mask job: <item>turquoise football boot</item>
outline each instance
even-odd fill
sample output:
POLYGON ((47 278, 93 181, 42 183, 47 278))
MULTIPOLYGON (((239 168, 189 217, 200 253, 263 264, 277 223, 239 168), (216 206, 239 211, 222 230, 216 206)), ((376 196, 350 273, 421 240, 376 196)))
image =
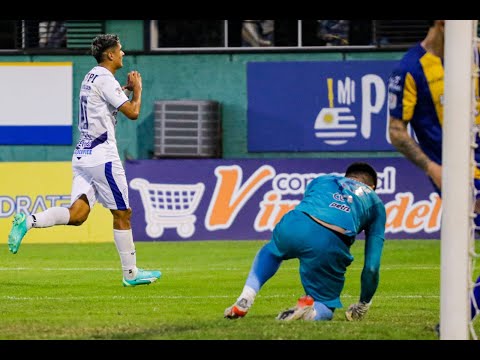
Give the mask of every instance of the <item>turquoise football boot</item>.
POLYGON ((8 246, 10 251, 14 254, 18 252, 21 242, 27 231, 26 218, 25 214, 21 213, 15 215, 14 218, 12 228, 9 234, 8 239, 8 246))
POLYGON ((123 280, 123 286, 127 287, 131 287, 141 285, 148 285, 154 282, 161 277, 161 272, 159 271, 152 271, 140 269, 138 269, 137 276, 133 279, 129 280, 124 277, 123 280))

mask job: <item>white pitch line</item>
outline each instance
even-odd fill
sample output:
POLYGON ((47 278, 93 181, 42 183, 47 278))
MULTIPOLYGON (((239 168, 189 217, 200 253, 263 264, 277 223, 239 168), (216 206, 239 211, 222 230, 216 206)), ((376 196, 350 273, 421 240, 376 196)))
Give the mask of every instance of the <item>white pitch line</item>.
MULTIPOLYGON (((209 295, 201 296, 179 295, 173 296, 159 295, 139 296, 70 296, 60 297, 38 296, 28 297, 6 296, 0 296, 0 299, 5 300, 11 300, 15 301, 24 300, 28 301, 33 300, 45 300, 70 301, 92 299, 132 300, 133 299, 173 299, 171 300, 183 299, 187 300, 194 299, 214 299, 223 298, 228 299, 232 298, 232 295, 215 295, 207 296, 209 295)), ((382 295, 376 294, 375 299, 411 299, 434 298, 439 298, 439 295, 382 295)), ((299 295, 258 295, 258 298, 295 298, 299 295)), ((343 298, 357 298, 359 295, 350 295, 346 294, 341 296, 343 298)))
MULTIPOLYGON (((44 268, 26 267, 1 267, 0 271, 119 271, 121 268, 56 268, 48 267, 44 268)), ((441 265, 424 266, 391 265, 393 266, 385 266, 380 268, 381 271, 400 270, 439 270, 441 265)), ((179 272, 198 271, 206 271, 202 268, 163 268, 160 266, 161 271, 179 272)), ((247 269, 235 268, 211 267, 206 270, 211 271, 242 271, 247 269)), ((346 270, 357 271, 362 270, 362 267, 351 267, 346 270)), ((299 267, 282 267, 283 270, 297 270, 299 267)))
POLYGON ((20 267, 16 268, 0 268, 0 271, 117 271, 122 270, 119 268, 35 268, 29 267, 31 268, 23 267, 20 267))

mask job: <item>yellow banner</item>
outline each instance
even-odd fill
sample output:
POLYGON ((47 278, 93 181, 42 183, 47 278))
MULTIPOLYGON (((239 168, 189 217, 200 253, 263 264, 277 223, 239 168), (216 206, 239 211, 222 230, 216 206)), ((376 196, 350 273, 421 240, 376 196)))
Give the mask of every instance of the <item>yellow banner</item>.
MULTIPOLYGON (((9 163, 0 163, 0 243, 7 243, 8 234, 11 228, 11 222, 15 214, 23 209, 27 214, 37 213, 54 206, 68 207, 70 203, 70 196, 72 181, 72 171, 70 162, 13 162, 9 163)), ((111 213, 100 204, 96 204, 92 210, 86 222, 80 226, 55 226, 48 228, 35 228, 28 231, 22 243, 77 243, 100 242, 113 242, 113 221, 111 213)))

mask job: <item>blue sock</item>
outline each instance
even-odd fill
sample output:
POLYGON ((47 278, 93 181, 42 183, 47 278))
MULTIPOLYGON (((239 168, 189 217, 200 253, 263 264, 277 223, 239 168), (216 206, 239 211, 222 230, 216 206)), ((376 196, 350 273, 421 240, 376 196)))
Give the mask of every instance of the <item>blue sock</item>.
POLYGON ((331 320, 333 317, 333 311, 321 302, 315 301, 314 304, 314 308, 316 311, 316 315, 314 319, 315 320, 331 320))
POLYGON ((253 289, 258 293, 261 288, 277 271, 282 263, 282 259, 274 255, 270 249, 272 243, 268 243, 260 249, 256 256, 254 260, 245 285, 249 286, 253 289))
MULTIPOLYGON (((473 295, 478 308, 480 305, 480 275, 477 279, 475 284, 479 284, 479 285, 475 286, 473 290, 473 295)), ((473 318, 476 314, 476 310, 473 303, 473 299, 471 302, 471 318, 473 318)))

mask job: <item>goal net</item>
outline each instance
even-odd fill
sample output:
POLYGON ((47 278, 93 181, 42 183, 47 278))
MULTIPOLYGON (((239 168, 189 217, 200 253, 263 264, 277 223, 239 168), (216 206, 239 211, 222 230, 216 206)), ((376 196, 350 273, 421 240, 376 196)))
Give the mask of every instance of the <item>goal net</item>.
POLYGON ((444 102, 442 159, 442 205, 440 311, 440 340, 457 340, 478 339, 478 309, 480 304, 475 303, 474 292, 478 290, 475 281, 480 273, 476 266, 478 255, 475 245, 475 199, 477 195, 474 182, 477 165, 475 158, 476 143, 479 135, 476 118, 478 114, 477 102, 478 94, 478 20, 446 20, 445 33, 444 66, 445 70, 444 87, 444 102))

